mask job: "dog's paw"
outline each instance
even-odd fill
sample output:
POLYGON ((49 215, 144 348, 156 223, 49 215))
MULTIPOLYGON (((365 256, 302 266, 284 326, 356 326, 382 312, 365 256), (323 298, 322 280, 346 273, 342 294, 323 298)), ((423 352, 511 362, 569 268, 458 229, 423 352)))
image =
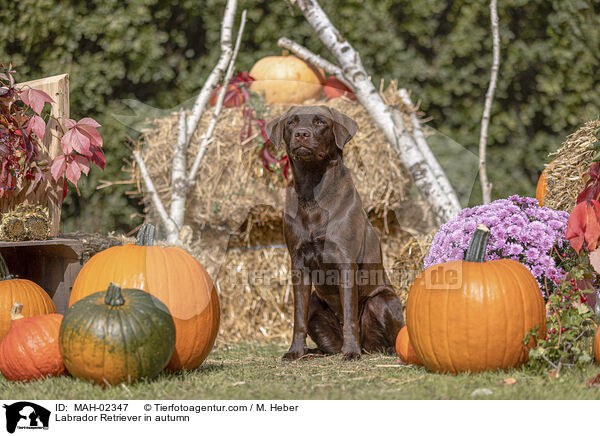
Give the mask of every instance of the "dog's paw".
POLYGON ((296 350, 291 350, 289 351, 283 355, 282 360, 289 361, 297 360, 297 359, 301 358, 304 354, 304 350, 300 351, 296 350))
POLYGON ((348 361, 352 361, 357 360, 361 358, 361 353, 359 352, 354 351, 351 351, 347 352, 343 352, 343 359, 348 361))

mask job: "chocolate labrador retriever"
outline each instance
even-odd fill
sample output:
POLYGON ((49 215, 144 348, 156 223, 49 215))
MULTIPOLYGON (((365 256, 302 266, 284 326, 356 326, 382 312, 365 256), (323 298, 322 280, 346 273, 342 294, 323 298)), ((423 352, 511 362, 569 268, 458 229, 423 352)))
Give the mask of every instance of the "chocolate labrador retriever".
POLYGON ((369 352, 381 351, 393 353, 397 334, 404 323, 401 302, 395 293, 383 267, 379 239, 368 219, 350 173, 343 163, 343 147, 354 135, 358 129, 357 123, 349 117, 334 109, 323 106, 291 107, 286 113, 266 124, 266 131, 271 141, 277 146, 284 140, 293 175, 294 185, 287 189, 284 217, 284 236, 291 259, 292 280, 294 291, 294 316, 293 339, 290 350, 282 357, 287 360, 298 359, 307 352, 306 341, 307 332, 317 345, 319 352, 327 354, 343 353, 344 358, 350 360, 359 358, 362 350, 369 352))

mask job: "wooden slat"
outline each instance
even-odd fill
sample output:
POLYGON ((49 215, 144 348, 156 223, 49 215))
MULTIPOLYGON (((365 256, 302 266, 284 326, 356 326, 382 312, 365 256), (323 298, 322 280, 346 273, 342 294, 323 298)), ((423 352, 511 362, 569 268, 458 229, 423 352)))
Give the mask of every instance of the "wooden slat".
MULTIPOLYGON (((59 232, 60 216, 62 200, 62 179, 57 183, 51 177, 45 182, 41 182, 38 186, 29 196, 25 197, 27 187, 17 194, 0 199, 0 211, 4 212, 12 209, 17 205, 27 200, 31 203, 38 204, 48 207, 51 221, 50 237, 57 236, 59 232)), ((16 86, 21 89, 30 88, 45 91, 54 101, 52 105, 52 115, 64 125, 64 120, 70 116, 69 103, 69 80, 68 73, 21 83, 16 86)), ((60 143, 62 136, 62 130, 56 121, 52 119, 48 122, 38 160, 46 160, 48 163, 61 152, 60 143)))

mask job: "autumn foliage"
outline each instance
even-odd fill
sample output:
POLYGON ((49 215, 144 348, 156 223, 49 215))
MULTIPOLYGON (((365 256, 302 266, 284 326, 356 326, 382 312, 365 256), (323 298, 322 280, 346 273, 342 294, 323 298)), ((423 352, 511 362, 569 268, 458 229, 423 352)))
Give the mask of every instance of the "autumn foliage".
POLYGON ((92 162, 104 170, 105 162, 102 139, 97 129, 101 125, 91 118, 84 118, 79 121, 69 119, 57 120, 62 131, 61 148, 63 153, 58 155, 50 162, 43 161, 40 151, 41 142, 45 135, 50 133, 46 131, 48 121, 54 118, 50 112, 45 110, 46 103, 55 103, 46 92, 27 87, 18 88, 15 81, 15 72, 11 66, 7 67, 0 63, 0 197, 8 196, 10 192, 17 192, 26 187, 28 195, 40 182, 52 177, 55 182, 63 181, 63 199, 66 194, 69 180, 76 187, 82 173, 87 175, 92 162))
POLYGON ((590 252, 596 249, 600 236, 600 163, 594 162, 584 177, 586 183, 584 188, 577 198, 577 204, 570 215, 568 223, 566 237, 570 242, 572 247, 578 254, 584 246, 590 252))

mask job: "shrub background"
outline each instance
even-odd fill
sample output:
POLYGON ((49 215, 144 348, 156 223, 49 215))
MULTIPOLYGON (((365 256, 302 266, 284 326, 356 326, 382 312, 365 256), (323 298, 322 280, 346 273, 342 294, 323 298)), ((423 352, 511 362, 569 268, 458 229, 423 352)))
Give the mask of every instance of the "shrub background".
MULTIPOLYGON (((141 219, 131 217, 140 210, 136 201, 125 197, 126 186, 96 191, 99 179, 115 180, 121 178, 122 159, 130 155, 124 138, 137 135, 111 115, 128 113, 119 100, 132 98, 160 109, 169 109, 193 97, 216 62, 220 21, 225 1, 105 0, 70 1, 36 0, 0 0, 0 62, 15 64, 20 81, 68 72, 71 80, 71 112, 73 117, 92 116, 101 123, 108 163, 104 174, 96 168, 81 186, 81 198, 71 190, 64 204, 62 231, 130 231, 141 219)), ((501 63, 489 134, 489 176, 494 185, 494 199, 514 194, 531 196, 548 152, 555 150, 569 133, 586 120, 598 118, 600 106, 600 3, 590 0, 501 0, 499 6, 501 49, 501 63)), ((476 153, 481 115, 491 67, 491 38, 488 1, 414 0, 399 2, 391 0, 321 0, 321 4, 334 23, 361 54, 362 61, 377 86, 380 80, 398 79, 400 86, 410 89, 430 118, 430 126, 476 153)), ((239 9, 248 8, 248 22, 236 69, 248 70, 259 57, 281 53, 275 44, 279 36, 291 37, 324 56, 329 56, 299 11, 284 1, 240 0, 239 9)), ((442 163, 451 171, 453 159, 447 156, 442 163)), ((476 185, 470 203, 481 200, 476 185)))

